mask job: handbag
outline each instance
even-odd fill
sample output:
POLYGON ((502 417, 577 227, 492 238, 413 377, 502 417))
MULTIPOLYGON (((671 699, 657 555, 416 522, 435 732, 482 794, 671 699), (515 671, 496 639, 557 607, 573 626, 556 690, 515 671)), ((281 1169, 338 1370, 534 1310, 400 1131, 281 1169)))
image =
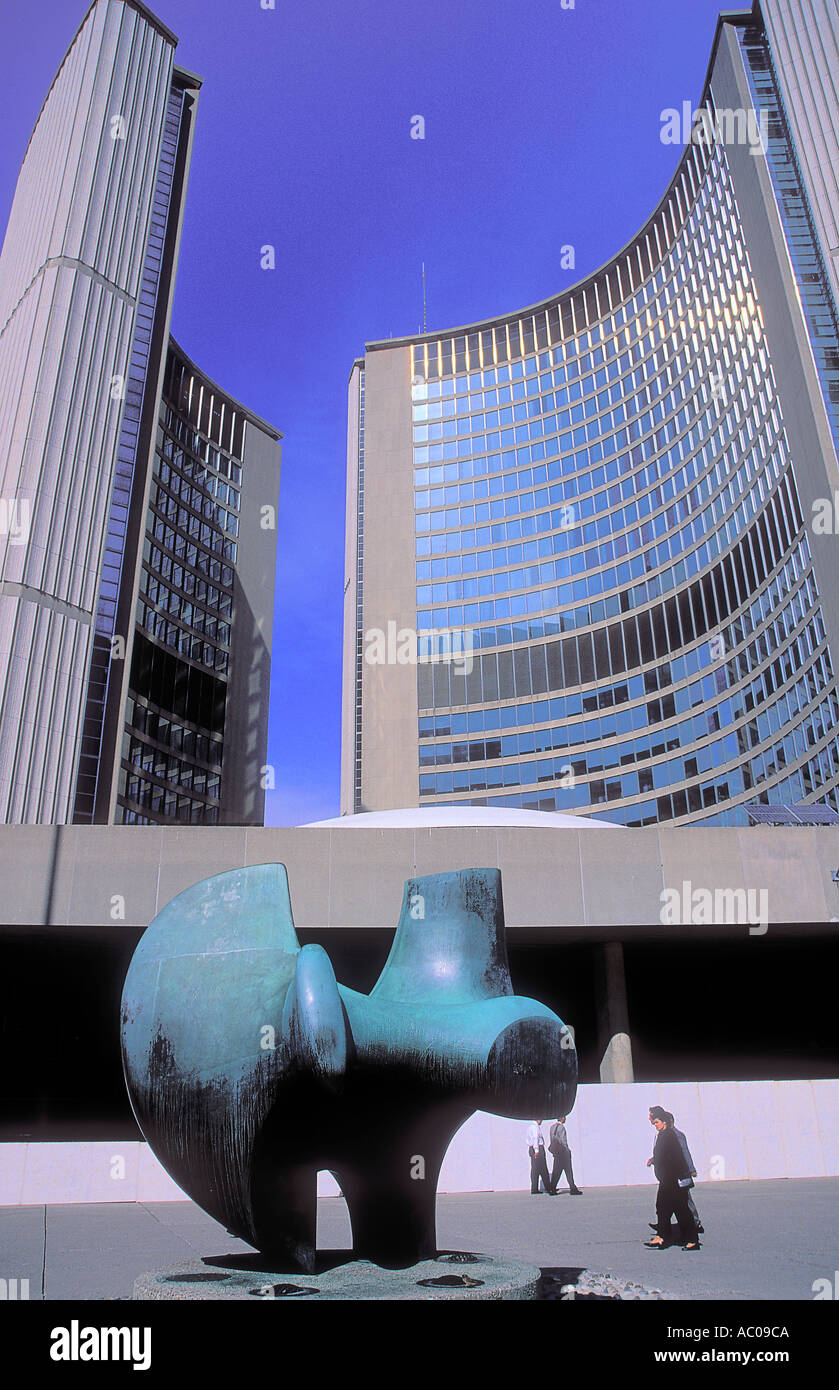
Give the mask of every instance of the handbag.
POLYGON ((692 1177, 678 1178, 678 1186, 683 1189, 689 1189, 694 1187, 694 1182, 692 1177))

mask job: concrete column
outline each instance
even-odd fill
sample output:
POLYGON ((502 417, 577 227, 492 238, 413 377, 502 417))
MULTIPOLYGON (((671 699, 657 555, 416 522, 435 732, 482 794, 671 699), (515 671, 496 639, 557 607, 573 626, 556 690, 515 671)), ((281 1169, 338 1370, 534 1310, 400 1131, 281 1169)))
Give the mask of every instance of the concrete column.
POLYGON ((624 966, 623 945, 619 943, 604 943, 597 948, 595 981, 599 1047, 601 1052, 600 1081, 606 1083, 632 1083, 634 1078, 624 966))

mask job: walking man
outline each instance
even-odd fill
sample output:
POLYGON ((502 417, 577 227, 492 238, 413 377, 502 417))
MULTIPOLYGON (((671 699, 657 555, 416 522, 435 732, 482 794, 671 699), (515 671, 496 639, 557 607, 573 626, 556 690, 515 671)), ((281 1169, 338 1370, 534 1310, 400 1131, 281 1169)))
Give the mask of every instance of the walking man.
MULTIPOLYGON (((678 1140, 683 1153, 688 1172, 691 1178, 696 1178, 697 1172, 684 1133, 674 1125, 673 1132, 678 1140)), ((704 1229, 695 1204, 692 1190, 688 1187, 688 1208, 696 1224, 698 1233, 702 1234, 704 1229)), ((668 1113, 660 1106, 650 1107, 649 1115, 650 1125, 654 1124, 655 1118, 662 1118, 668 1113)), ((649 1223, 654 1231, 658 1228, 655 1223, 649 1223)), ((653 1164, 652 1156, 647 1163, 648 1168, 653 1164)))
POLYGON ((687 1201, 689 1187, 692 1181, 681 1145, 674 1131, 672 1113, 664 1111, 652 1120, 657 1132, 652 1161, 659 1186, 656 1200, 657 1234, 645 1244, 650 1248, 666 1248, 670 1243, 671 1217, 675 1215, 680 1227, 684 1250, 695 1251, 700 1248, 696 1223, 690 1212, 687 1201))
POLYGON ((549 1195, 555 1195, 552 1190, 547 1165, 545 1149, 545 1143, 541 1128, 541 1119, 530 1124, 528 1130, 528 1151, 530 1158, 531 1180, 531 1195, 537 1195, 539 1191, 539 1182, 541 1178, 543 1186, 543 1191, 549 1195))
POLYGON ((553 1157, 550 1187, 551 1191, 555 1196, 559 1179, 564 1171, 567 1176, 570 1195, 582 1195, 581 1190, 576 1186, 573 1174, 572 1159, 565 1126, 566 1115, 558 1118, 551 1128, 549 1138, 549 1149, 553 1157))

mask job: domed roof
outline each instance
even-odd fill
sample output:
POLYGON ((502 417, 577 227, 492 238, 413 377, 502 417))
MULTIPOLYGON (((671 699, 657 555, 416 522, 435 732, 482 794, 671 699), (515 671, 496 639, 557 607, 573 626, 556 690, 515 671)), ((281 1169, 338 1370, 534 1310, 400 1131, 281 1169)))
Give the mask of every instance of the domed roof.
POLYGON ((485 807, 465 805, 429 805, 429 806, 365 812, 308 823, 305 828, 442 828, 450 827, 485 828, 532 828, 555 829, 624 828, 602 819, 555 812, 544 812, 501 807, 485 807))

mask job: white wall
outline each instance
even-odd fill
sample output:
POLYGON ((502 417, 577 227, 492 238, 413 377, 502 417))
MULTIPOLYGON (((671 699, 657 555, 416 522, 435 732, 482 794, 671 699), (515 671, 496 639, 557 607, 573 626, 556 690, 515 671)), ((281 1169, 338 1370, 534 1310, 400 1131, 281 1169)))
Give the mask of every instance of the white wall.
MULTIPOLYGON (((648 1121, 648 1106, 658 1104, 671 1111, 686 1136, 700 1181, 839 1175, 839 1079, 819 1081, 684 1083, 579 1086, 575 1106, 566 1123, 576 1182, 580 1187, 632 1185, 652 1180, 646 1165, 655 1135, 648 1121)), ((525 1123, 478 1113, 457 1134, 445 1159, 439 1191, 522 1190, 530 1187, 525 1123)), ((542 1127, 547 1142, 550 1118, 542 1127)))

